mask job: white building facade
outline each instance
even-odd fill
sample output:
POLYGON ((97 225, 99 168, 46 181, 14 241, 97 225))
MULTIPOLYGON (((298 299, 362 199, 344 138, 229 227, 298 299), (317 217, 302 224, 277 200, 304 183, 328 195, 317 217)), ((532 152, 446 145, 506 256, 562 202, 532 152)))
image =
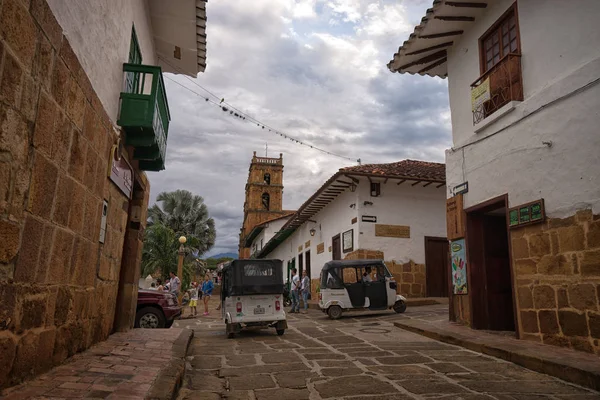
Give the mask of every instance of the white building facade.
POLYGON ((445 263, 440 264, 437 255, 447 252, 447 241, 445 237, 445 200, 444 165, 410 160, 396 163, 367 165, 342 169, 331 178, 290 218, 258 253, 256 258, 282 259, 289 278, 289 269, 296 268, 300 273, 305 270, 313 282, 312 289, 316 293, 321 268, 327 261, 343 259, 384 259, 399 283, 399 290, 410 297, 447 296, 445 263))
POLYGON ((598 132, 600 101, 600 31, 596 19, 600 12, 600 3, 594 0, 564 1, 507 0, 479 1, 467 3, 436 1, 416 30, 394 56, 388 67, 395 72, 447 77, 452 121, 453 146, 446 153, 449 211, 449 238, 466 244, 467 293, 456 293, 451 318, 481 329, 515 330, 516 336, 599 353, 600 319, 597 308, 600 303, 600 225, 600 136, 598 132))

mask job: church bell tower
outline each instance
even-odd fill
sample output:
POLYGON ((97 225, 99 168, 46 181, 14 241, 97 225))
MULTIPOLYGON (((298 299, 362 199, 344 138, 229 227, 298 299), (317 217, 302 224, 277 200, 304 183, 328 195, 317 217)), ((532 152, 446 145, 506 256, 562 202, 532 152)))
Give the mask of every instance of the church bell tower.
POLYGON ((245 188, 244 219, 240 234, 239 255, 240 260, 250 258, 251 252, 250 243, 246 243, 246 238, 254 227, 268 220, 282 216, 286 213, 282 210, 283 178, 283 158, 281 153, 278 158, 258 157, 255 151, 249 168, 249 173, 247 183, 245 188))

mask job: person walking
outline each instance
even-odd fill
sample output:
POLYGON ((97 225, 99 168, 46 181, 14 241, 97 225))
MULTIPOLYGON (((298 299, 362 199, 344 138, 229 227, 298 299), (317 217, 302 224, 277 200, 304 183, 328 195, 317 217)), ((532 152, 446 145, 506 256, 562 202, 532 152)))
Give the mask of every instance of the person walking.
POLYGON ((203 281, 202 287, 203 299, 205 311, 203 315, 205 316, 209 315, 209 310, 208 305, 214 286, 213 282, 208 273, 205 276, 204 283, 203 281))
POLYGON ((191 286, 192 286, 191 290, 190 291, 191 293, 189 307, 190 305, 190 314, 193 318, 197 315, 197 311, 198 291, 198 285, 196 282, 192 282, 191 286))
POLYGON ((169 284, 170 289, 169 290, 170 292, 178 297, 181 285, 181 281, 180 281, 179 277, 177 277, 175 273, 171 272, 170 273, 170 279, 169 284))
POLYGON ((291 294, 292 294, 292 306, 290 313, 299 313, 299 297, 300 281, 299 277, 295 268, 293 268, 292 271, 291 294))
POLYGON ((300 286, 300 290, 302 298, 304 304, 304 308, 303 313, 307 313, 308 309, 308 298, 311 290, 310 279, 307 275, 307 273, 305 269, 302 273, 302 278, 300 286))

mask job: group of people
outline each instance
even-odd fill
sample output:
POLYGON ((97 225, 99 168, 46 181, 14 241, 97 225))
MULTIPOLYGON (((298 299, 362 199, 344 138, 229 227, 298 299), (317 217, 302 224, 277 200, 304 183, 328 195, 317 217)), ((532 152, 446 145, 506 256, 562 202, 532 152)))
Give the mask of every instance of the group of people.
POLYGON ((204 311, 203 315, 205 316, 209 315, 209 301, 213 291, 214 287, 214 283, 209 274, 206 274, 203 281, 201 285, 196 282, 191 282, 190 295, 190 299, 189 304, 191 317, 197 316, 197 302, 201 297, 204 304, 204 311))
POLYGON ((291 309, 290 313, 300 313, 300 297, 303 302, 303 313, 306 313, 308 309, 308 301, 310 294, 311 290, 310 286, 310 280, 305 269, 302 273, 302 278, 300 278, 295 268, 292 268, 292 275, 291 288, 292 302, 291 309))
POLYGON ((160 292, 166 292, 174 294, 178 296, 181 286, 181 282, 179 278, 173 272, 169 272, 170 277, 166 279, 165 284, 160 278, 156 280, 156 283, 152 282, 150 289, 159 291, 160 292))

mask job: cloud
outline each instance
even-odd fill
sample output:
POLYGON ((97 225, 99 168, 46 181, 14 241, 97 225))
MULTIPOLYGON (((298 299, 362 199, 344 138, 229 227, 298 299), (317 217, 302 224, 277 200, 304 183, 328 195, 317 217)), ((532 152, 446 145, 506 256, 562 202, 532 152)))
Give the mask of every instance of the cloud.
POLYGON ((216 225, 217 242, 210 254, 237 250, 249 163, 254 151, 263 156, 267 142, 270 156, 284 156, 284 209, 295 209, 305 201, 321 184, 341 167, 354 165, 352 161, 333 157, 294 143, 248 122, 235 118, 204 100, 211 95, 192 83, 197 83, 241 110, 269 125, 297 138, 354 160, 360 158, 365 163, 389 162, 409 158, 443 161, 444 151, 450 144, 450 122, 446 80, 391 74, 385 65, 423 15, 431 1, 365 0, 258 0, 250 2, 224 0, 207 4, 208 55, 206 72, 193 79, 167 74, 165 82, 172 119, 169 130, 166 171, 149 174, 152 200, 161 191, 186 189, 203 196, 216 225))

